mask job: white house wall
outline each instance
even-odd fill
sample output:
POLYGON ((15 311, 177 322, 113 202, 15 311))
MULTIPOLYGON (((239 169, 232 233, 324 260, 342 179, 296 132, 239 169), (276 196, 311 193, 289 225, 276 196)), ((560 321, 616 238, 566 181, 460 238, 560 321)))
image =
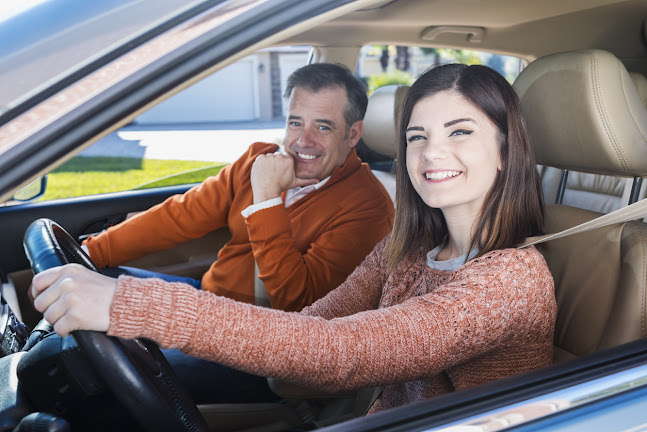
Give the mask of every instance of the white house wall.
POLYGON ((217 72, 158 105, 137 118, 137 123, 142 124, 203 123, 238 121, 251 121, 259 118, 259 86, 257 73, 258 67, 257 55, 251 55, 217 72))

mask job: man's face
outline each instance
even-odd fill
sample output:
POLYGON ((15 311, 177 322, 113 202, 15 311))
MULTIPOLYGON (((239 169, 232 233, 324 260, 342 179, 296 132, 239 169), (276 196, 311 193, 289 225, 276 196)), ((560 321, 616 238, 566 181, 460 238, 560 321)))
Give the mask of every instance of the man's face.
POLYGON ((343 165, 351 150, 360 139, 364 126, 360 120, 348 128, 343 114, 348 102, 346 92, 343 87, 335 87, 323 89, 317 92, 301 87, 295 87, 290 96, 288 103, 286 131, 284 141, 284 149, 295 161, 295 176, 302 179, 317 179, 322 180, 331 175, 335 167, 343 165))

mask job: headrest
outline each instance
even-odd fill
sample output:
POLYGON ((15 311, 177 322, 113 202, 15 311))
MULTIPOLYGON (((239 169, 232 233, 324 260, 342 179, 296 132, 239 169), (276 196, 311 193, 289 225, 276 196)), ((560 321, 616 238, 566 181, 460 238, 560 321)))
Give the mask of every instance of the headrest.
POLYGON ((516 80, 514 86, 520 98, 535 150, 537 163, 564 169, 620 176, 647 176, 647 111, 627 71, 621 62, 609 52, 598 50, 584 50, 554 54, 538 59, 525 68, 516 80))
POLYGON ((397 148, 398 144, 397 133, 397 124, 404 99, 409 88, 408 86, 400 85, 388 85, 377 89, 369 98, 367 109, 364 119, 364 130, 362 138, 367 147, 380 154, 395 159, 397 155, 397 148))

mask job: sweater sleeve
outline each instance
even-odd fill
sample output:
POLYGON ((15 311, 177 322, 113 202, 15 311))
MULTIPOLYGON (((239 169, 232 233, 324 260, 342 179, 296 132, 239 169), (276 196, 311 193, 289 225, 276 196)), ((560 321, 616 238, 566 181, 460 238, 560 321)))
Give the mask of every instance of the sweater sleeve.
POLYGON ((387 238, 385 238, 375 246, 373 250, 346 280, 343 284, 333 290, 310 306, 301 309, 301 314, 329 319, 347 316, 364 311, 377 309, 381 298, 382 290, 388 276, 386 264, 383 259, 383 253, 387 238))
POLYGON ((373 194, 370 200, 360 201, 339 208, 337 212, 330 212, 329 219, 325 229, 310 244, 307 251, 303 253, 296 247, 286 206, 275 206, 255 212, 245 219, 256 262, 273 308, 291 311, 297 311, 319 299, 341 284, 372 249, 390 231, 393 218, 393 207, 389 197, 373 194))
POLYGON ((176 245, 202 236, 216 229, 227 226, 227 220, 237 186, 241 183, 240 179, 250 162, 254 160, 260 147, 253 145, 235 162, 223 168, 218 175, 207 179, 201 184, 180 195, 173 196, 161 203, 95 236, 90 237, 83 242, 88 248, 90 256, 98 267, 117 266, 150 253, 171 248, 176 245))
POLYGON ((280 379, 300 385, 331 391, 406 382, 429 377, 441 371, 521 338, 535 338, 530 328, 555 318, 550 312, 552 289, 550 273, 522 252, 510 258, 510 254, 487 262, 478 268, 478 278, 465 277, 442 286, 427 295, 413 298, 399 305, 332 320, 262 308, 240 303, 183 285, 124 277, 120 277, 111 310, 109 334, 125 338, 146 337, 156 341, 164 348, 179 348, 191 355, 204 358, 251 373, 280 379))

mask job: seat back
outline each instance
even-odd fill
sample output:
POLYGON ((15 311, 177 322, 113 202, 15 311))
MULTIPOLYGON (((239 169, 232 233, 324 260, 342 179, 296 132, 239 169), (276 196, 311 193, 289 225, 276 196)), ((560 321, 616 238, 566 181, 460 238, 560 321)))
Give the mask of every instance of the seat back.
MULTIPOLYGON (((521 100, 538 163, 546 166, 616 177, 641 177, 647 175, 647 112, 628 73, 620 61, 611 54, 600 50, 586 50, 551 55, 532 62, 518 77, 514 86, 521 100)), ((554 360, 559 361, 582 355, 647 336, 645 325, 647 305, 647 224, 634 221, 567 237, 547 243, 540 248, 554 277, 558 310, 554 343, 554 360)), ((556 232, 597 217, 599 213, 563 205, 547 206, 546 232, 556 232)))
MULTIPOLYGON (((402 85, 388 85, 376 89, 369 98, 367 109, 364 119, 364 130, 362 141, 369 151, 374 152, 393 161, 397 155, 398 138, 397 131, 399 114, 409 87, 402 85)), ((373 172, 389 193, 394 202, 396 186, 395 175, 392 170, 386 171, 373 169, 373 172)))
MULTIPOLYGON (((628 204, 634 184, 634 180, 630 178, 624 178, 612 176, 571 171, 568 175, 563 195, 560 203, 586 209, 607 213, 618 209, 628 204)), ((548 166, 538 166, 546 203, 555 203, 558 195, 558 187, 562 174, 562 170, 548 166)), ((643 104, 647 107, 647 78, 640 73, 630 72, 629 75, 636 89, 643 104)), ((647 187, 643 187, 636 198, 643 199, 647 194, 647 187)))

